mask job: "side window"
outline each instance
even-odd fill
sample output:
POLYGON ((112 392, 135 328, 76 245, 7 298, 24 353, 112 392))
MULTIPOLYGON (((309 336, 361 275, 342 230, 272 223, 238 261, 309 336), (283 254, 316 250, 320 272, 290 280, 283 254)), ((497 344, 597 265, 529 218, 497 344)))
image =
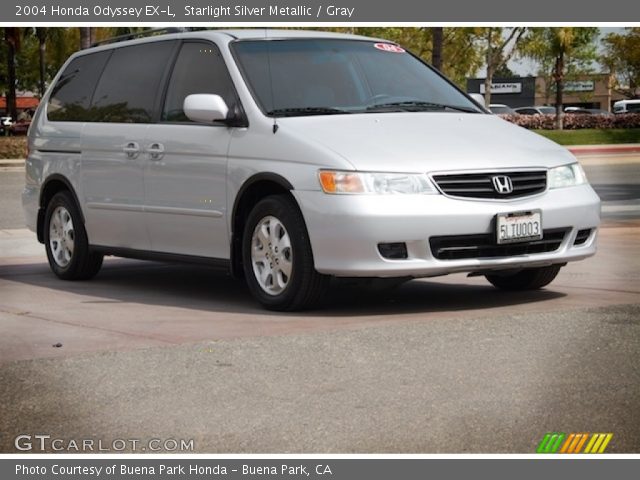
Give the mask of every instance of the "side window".
POLYGON ((96 89, 91 107, 91 121, 100 122, 123 123, 147 123, 152 121, 153 112, 163 74, 170 59, 175 42, 164 41, 143 44, 115 49, 108 62, 96 89))
POLYGON ((51 93, 47 108, 47 118, 52 121, 87 121, 89 114, 89 109, 92 95, 105 64, 112 51, 104 51, 96 53, 80 56, 71 61, 59 78, 51 93))
POLYGON ((221 95, 229 107, 236 103, 233 85, 225 64, 218 49, 211 43, 183 43, 173 70, 168 89, 162 116, 162 120, 172 122, 189 122, 183 111, 183 102, 188 95, 205 93, 221 95))

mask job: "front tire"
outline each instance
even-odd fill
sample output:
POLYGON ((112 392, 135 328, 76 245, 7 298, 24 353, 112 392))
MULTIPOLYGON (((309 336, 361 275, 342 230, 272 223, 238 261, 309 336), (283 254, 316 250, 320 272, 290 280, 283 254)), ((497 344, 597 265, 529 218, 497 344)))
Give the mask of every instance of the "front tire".
POLYGON ((44 228, 44 241, 49 264, 53 272, 60 278, 66 280, 80 280, 93 278, 99 271, 103 261, 103 255, 90 251, 87 235, 79 210, 70 192, 62 191, 53 196, 46 209, 44 228))
POLYGON ((485 275, 488 281, 493 285, 498 288, 511 291, 534 290, 542 288, 552 282, 556 277, 561 269, 561 265, 553 265, 544 267, 525 269, 519 271, 513 274, 491 275, 485 275))
POLYGON ((258 202, 248 216, 244 229, 242 247, 244 272, 248 287, 254 297, 267 309, 279 311, 291 311, 309 309, 319 305, 325 297, 330 281, 328 276, 320 274, 315 270, 309 238, 302 214, 294 200, 289 195, 272 195, 258 202))

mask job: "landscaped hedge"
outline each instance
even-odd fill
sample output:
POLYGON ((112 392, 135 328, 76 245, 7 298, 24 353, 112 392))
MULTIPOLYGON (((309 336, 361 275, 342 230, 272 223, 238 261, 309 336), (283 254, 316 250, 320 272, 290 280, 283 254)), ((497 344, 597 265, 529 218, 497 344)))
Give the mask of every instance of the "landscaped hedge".
POLYGON ((0 136, 0 159, 17 159, 25 157, 27 146, 27 136, 22 136, 8 137, 0 136))
MULTIPOLYGON (((640 128, 640 114, 631 114, 603 115, 595 114, 567 114, 563 115, 563 127, 568 130, 579 129, 583 129, 636 128, 640 128)), ((499 115, 504 119, 511 122, 528 129, 537 129, 550 130, 555 129, 555 114, 535 115, 516 115, 499 115)))

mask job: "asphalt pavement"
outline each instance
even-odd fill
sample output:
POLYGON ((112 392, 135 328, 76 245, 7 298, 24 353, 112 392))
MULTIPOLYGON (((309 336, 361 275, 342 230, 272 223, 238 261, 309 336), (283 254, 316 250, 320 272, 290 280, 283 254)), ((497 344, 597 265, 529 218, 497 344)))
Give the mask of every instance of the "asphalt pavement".
POLYGON ((20 434, 48 434, 65 440, 102 439, 107 445, 115 439, 193 438, 195 452, 423 453, 506 452, 532 453, 546 432, 613 432, 608 452, 640 452, 640 161, 624 155, 584 161, 588 177, 603 200, 603 223, 596 257, 568 265, 548 288, 537 292, 504 293, 493 288, 483 279, 460 275, 412 281, 389 293, 337 285, 325 309, 301 314, 276 314, 259 309, 241 283, 204 267, 108 259, 100 275, 90 282, 60 282, 49 271, 41 246, 23 229, 19 201, 24 172, 0 171, 0 418, 0 452, 15 451, 14 438, 20 434))

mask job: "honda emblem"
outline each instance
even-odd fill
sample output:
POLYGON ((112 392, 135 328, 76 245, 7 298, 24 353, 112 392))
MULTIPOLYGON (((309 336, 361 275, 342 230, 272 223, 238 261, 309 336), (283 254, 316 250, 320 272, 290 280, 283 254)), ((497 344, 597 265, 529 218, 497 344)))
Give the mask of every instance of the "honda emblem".
POLYGON ((508 194, 513 192, 513 186, 512 181, 510 177, 505 175, 500 175, 498 176, 493 176, 492 181, 495 191, 500 194, 508 194))

